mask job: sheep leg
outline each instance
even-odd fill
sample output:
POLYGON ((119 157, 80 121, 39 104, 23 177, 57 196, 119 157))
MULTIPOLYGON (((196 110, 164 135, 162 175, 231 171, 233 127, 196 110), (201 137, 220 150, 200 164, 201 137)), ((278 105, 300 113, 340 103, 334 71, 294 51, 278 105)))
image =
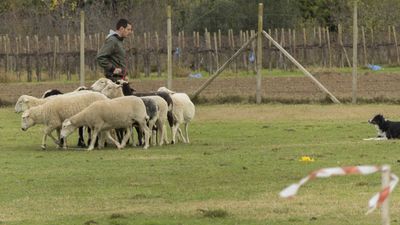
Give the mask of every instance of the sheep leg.
POLYGON ((104 148, 105 142, 105 134, 104 132, 100 132, 98 139, 98 149, 100 149, 104 148))
MULTIPOLYGON (((63 141, 64 139, 60 137, 60 129, 56 129, 57 136, 55 141, 53 138, 53 140, 57 146, 55 147, 60 148, 63 143, 63 141)), ((52 131, 51 134, 53 133, 52 131)))
POLYGON ((91 129, 89 126, 87 130, 88 134, 88 146, 91 142, 91 133, 92 135, 91 129))
POLYGON ((92 136, 90 144, 87 150, 90 151, 94 149, 95 141, 96 143, 97 136, 99 132, 97 129, 93 129, 92 132, 92 136))
POLYGON ((68 148, 67 145, 67 139, 65 138, 63 138, 63 149, 67 149, 68 148))
POLYGON ((118 141, 121 142, 124 136, 125 130, 120 128, 116 129, 115 128, 116 132, 118 141))
POLYGON ((121 145, 120 144, 121 149, 124 148, 131 135, 132 130, 128 128, 126 133, 124 137, 123 138, 121 145))
POLYGON ((57 144, 57 148, 60 148, 62 146, 63 149, 67 149, 67 140, 64 136, 64 138, 61 138, 60 132, 61 134, 61 129, 57 128, 56 130, 57 134, 57 138, 56 140, 52 137, 56 144, 57 144))
POLYGON ((112 134, 108 131, 105 133, 107 134, 107 138, 113 142, 117 147, 119 149, 121 149, 121 144, 110 135, 112 134))
POLYGON ((77 146, 80 147, 86 147, 86 145, 84 139, 84 127, 79 127, 78 134, 79 132, 79 136, 77 146))
POLYGON ((54 142, 58 147, 60 143, 58 139, 54 137, 51 133, 48 133, 47 136, 49 136, 54 142))
POLYGON ((182 130, 178 127, 177 131, 179 134, 179 138, 181 139, 183 143, 187 143, 187 142, 184 136, 183 135, 182 130))
POLYGON ((163 127, 163 136, 162 137, 166 145, 167 144, 169 143, 167 132, 165 124, 163 127))
POLYGON ((41 146, 42 150, 45 150, 46 148, 46 144, 47 134, 44 134, 42 138, 42 141, 41 146))
POLYGON ((171 143, 172 144, 176 144, 176 136, 177 128, 179 128, 175 125, 174 124, 171 128, 172 137, 170 138, 172 138, 171 143))
POLYGON ((135 128, 138 134, 138 146, 142 146, 143 144, 143 133, 140 127, 135 126, 135 128))
POLYGON ((151 131, 148 126, 147 126, 145 122, 139 124, 140 128, 144 133, 145 140, 144 147, 142 148, 147 149, 149 146, 149 141, 151 133, 151 131))
POLYGON ((57 145, 58 145, 57 141, 58 142, 53 136, 51 133, 54 129, 50 127, 46 127, 44 130, 44 134, 42 138, 42 142, 41 147, 44 151, 46 148, 47 135, 48 136, 50 136, 57 145))
POLYGON ((57 135, 58 145, 59 145, 63 144, 63 140, 62 142, 63 138, 62 140, 60 133, 62 131, 60 129, 56 129, 57 135))
POLYGON ((162 146, 164 141, 163 136, 164 138, 164 127, 162 123, 158 120, 157 123, 157 129, 156 133, 157 132, 156 136, 157 144, 160 146, 162 146))
POLYGON ((154 133, 153 134, 153 129, 155 125, 155 121, 150 121, 149 124, 149 126, 148 126, 150 130, 150 135, 151 145, 154 146, 155 144, 156 139, 154 133))
POLYGON ((133 126, 130 126, 130 129, 129 127, 131 134, 132 146, 135 146, 135 141, 134 137, 133 126))
POLYGON ((186 143, 190 143, 189 139, 188 130, 189 123, 185 123, 185 129, 186 143))

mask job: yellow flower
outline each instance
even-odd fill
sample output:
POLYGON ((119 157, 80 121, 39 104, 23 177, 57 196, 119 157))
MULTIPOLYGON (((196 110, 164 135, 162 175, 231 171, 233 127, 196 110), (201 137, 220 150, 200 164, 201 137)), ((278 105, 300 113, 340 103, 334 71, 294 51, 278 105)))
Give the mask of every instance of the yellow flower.
POLYGON ((314 162, 314 159, 308 156, 302 156, 299 161, 306 162, 314 162))

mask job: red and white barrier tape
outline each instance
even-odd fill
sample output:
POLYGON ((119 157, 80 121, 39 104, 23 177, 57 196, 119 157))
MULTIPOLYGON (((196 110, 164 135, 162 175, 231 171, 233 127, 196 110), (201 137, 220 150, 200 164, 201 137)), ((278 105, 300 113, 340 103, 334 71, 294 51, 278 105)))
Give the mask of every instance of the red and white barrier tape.
MULTIPOLYGON (((385 167, 371 166, 350 166, 348 167, 341 167, 327 168, 321 169, 314 171, 307 176, 302 179, 297 183, 291 185, 286 188, 279 193, 280 197, 286 198, 293 197, 297 192, 300 187, 310 180, 317 178, 326 178, 332 176, 340 176, 352 174, 357 174, 366 175, 371 174, 377 172, 385 171, 385 167)), ((384 188, 379 192, 372 197, 369 201, 369 209, 367 213, 368 214, 374 210, 378 207, 382 205, 382 204, 393 190, 397 184, 399 179, 395 174, 391 173, 390 176, 390 182, 389 186, 384 188)))

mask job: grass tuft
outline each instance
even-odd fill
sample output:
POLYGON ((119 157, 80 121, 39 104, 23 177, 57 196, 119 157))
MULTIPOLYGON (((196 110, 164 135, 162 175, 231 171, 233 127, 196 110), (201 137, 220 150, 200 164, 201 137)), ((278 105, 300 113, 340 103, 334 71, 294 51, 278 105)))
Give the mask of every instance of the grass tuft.
POLYGON ((198 211, 200 211, 204 217, 211 218, 224 218, 228 216, 228 212, 222 209, 209 210, 207 209, 198 209, 198 211))
POLYGON ((99 223, 93 220, 88 220, 90 221, 87 221, 83 224, 86 225, 94 225, 99 223))
POLYGON ((110 219, 118 219, 125 218, 127 217, 122 214, 118 213, 113 213, 110 217, 110 219))

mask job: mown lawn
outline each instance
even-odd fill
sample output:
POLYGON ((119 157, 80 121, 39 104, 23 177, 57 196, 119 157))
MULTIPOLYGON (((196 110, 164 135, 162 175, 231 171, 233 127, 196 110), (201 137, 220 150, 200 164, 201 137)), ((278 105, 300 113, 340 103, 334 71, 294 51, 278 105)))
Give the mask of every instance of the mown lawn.
MULTIPOLYGON (((292 200, 279 199, 278 194, 284 187, 299 180, 317 168, 371 164, 375 165, 390 164, 394 173, 400 175, 399 141, 365 141, 361 139, 375 136, 377 131, 366 121, 376 113, 381 113, 394 120, 400 120, 399 106, 393 105, 277 105, 197 105, 196 117, 190 127, 191 144, 181 144, 155 147, 145 150, 130 147, 121 151, 110 148, 88 152, 76 149, 59 150, 49 141, 47 151, 40 150, 41 126, 36 126, 25 132, 20 130, 20 115, 13 112, 13 108, 0 108, 0 224, 35 224, 39 225, 52 224, 160 224, 246 224, 250 225, 259 224, 336 224, 380 224, 380 210, 366 216, 368 199, 380 189, 380 175, 338 177, 314 180, 301 188, 297 196, 292 200), (315 162, 299 162, 300 157, 305 155, 313 157, 315 162)), ((393 224, 400 223, 400 190, 396 189, 391 197, 391 219, 393 224)), ((76 143, 76 138, 72 137, 69 142, 73 147, 76 143)))

